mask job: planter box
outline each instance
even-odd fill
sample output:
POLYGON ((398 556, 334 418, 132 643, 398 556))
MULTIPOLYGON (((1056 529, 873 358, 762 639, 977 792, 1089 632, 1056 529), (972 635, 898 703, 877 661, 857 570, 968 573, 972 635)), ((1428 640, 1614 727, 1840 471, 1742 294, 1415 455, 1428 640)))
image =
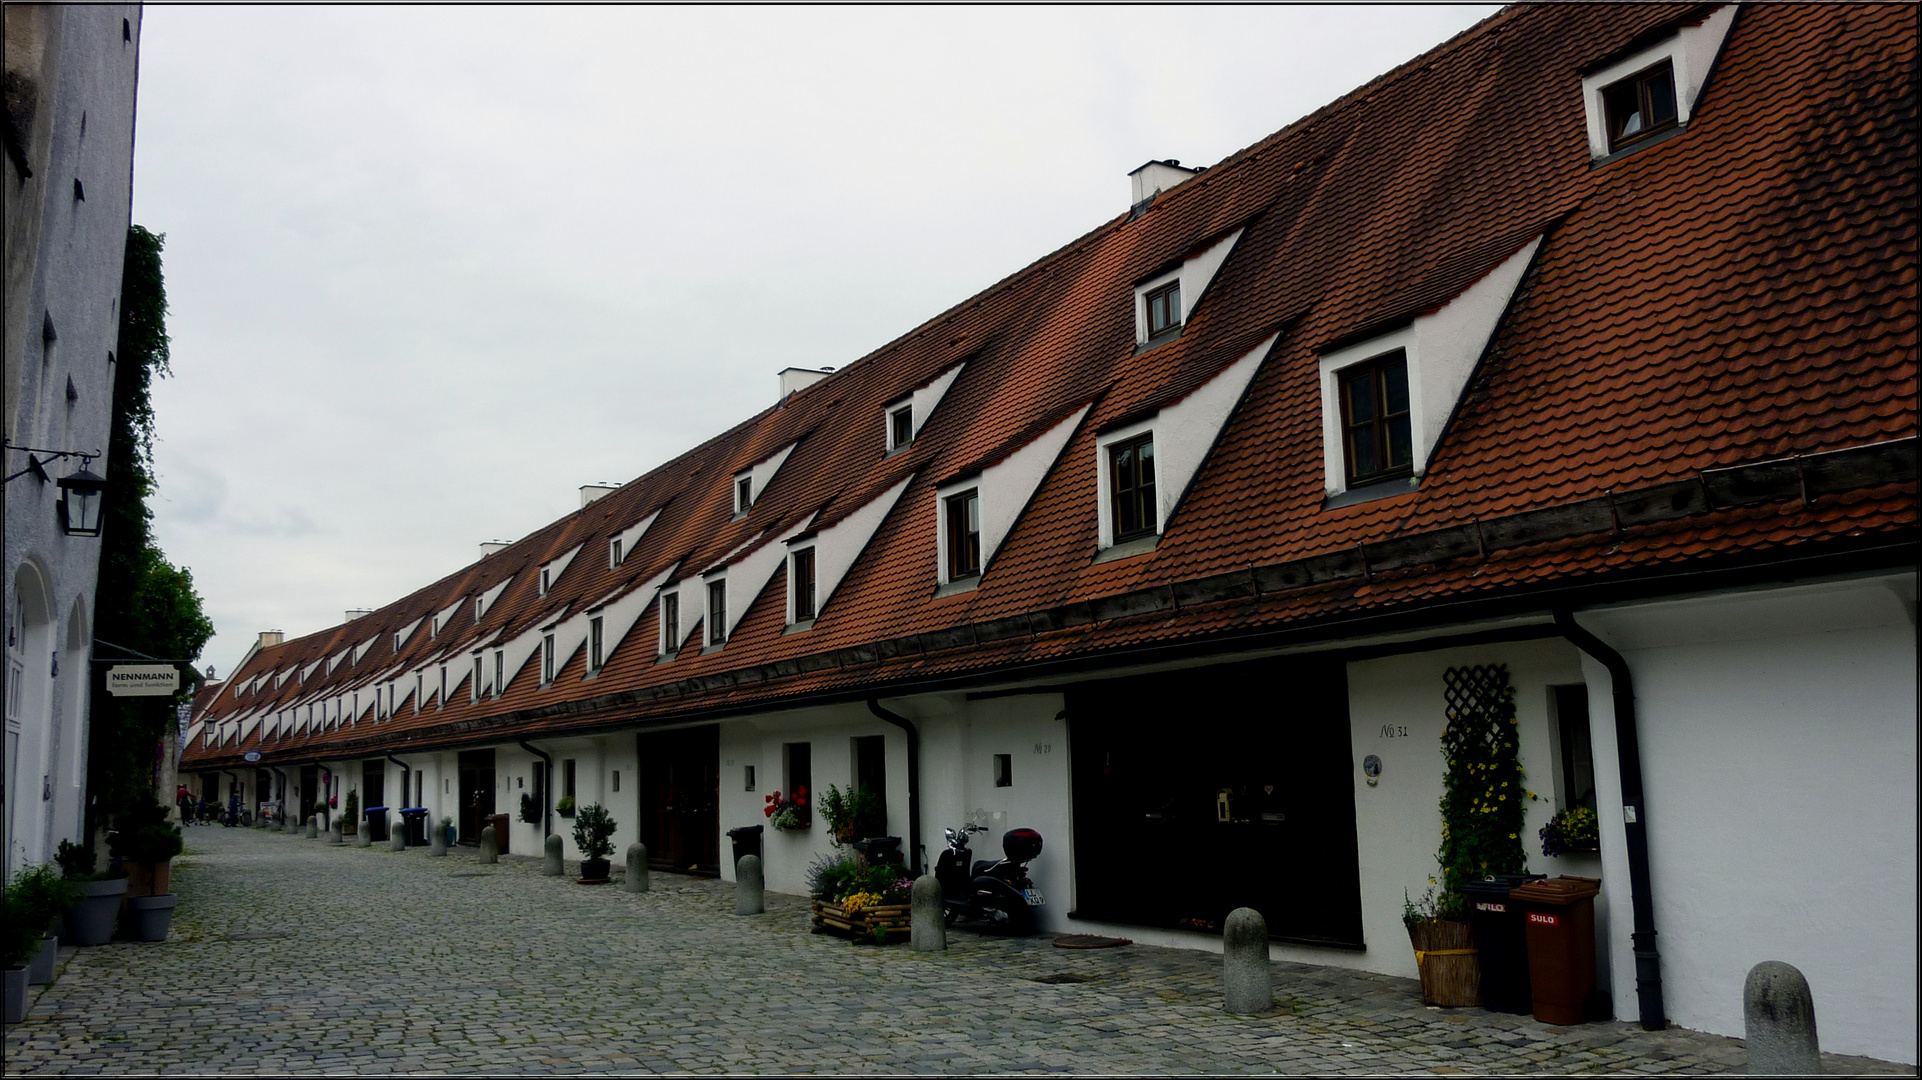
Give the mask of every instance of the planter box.
POLYGON ((829 902, 813 900, 812 924, 821 931, 851 938, 871 936, 877 928, 884 932, 889 943, 911 936, 911 904, 885 905, 866 908, 851 912, 829 902))
POLYGON ((178 894, 129 897, 129 934, 135 941, 148 942, 161 942, 167 940, 173 915, 178 902, 178 894))
POLYGON ((127 878, 77 882, 82 894, 82 900, 67 914, 69 938, 77 946, 95 946, 104 944, 111 939, 128 887, 127 878))
POLYGON ((25 966, 17 968, 6 968, 5 973, 5 1000, 4 1019, 6 1024, 15 1025, 23 1022, 27 1011, 28 997, 28 970, 25 966))
POLYGON ((49 936, 43 938, 39 950, 30 960, 28 967, 30 984, 43 984, 51 982, 57 958, 59 942, 57 937, 49 936))
POLYGON ((1423 1004, 1446 1007, 1461 1007, 1481 1005, 1479 958, 1471 926, 1465 922, 1430 920, 1409 928, 1411 943, 1416 950, 1423 1004))

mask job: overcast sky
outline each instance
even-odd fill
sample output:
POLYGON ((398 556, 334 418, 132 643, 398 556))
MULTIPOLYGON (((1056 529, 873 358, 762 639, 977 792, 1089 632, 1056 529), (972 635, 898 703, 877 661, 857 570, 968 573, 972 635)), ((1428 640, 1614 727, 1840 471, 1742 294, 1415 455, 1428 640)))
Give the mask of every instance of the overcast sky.
POLYGON ((263 628, 301 635, 339 623, 345 609, 381 606, 477 559, 482 540, 518 538, 577 507, 581 484, 627 481, 774 402, 780 367, 844 365, 1125 209, 1129 170, 1153 157, 1210 165, 1470 26, 1494 7, 774 8, 147 6, 141 46, 134 221, 164 234, 174 377, 158 384, 156 533, 171 559, 191 569, 218 633, 201 660, 225 676, 263 628))

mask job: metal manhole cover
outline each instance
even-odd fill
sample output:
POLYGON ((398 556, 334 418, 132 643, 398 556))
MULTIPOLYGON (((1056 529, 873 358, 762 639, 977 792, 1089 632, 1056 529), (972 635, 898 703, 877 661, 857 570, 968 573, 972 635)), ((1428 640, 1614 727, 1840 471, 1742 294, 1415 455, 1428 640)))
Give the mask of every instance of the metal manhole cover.
POLYGON ((1065 972, 1035 977, 1028 980, 1038 983, 1053 985, 1076 984, 1094 981, 1095 976, 1065 972))
POLYGON ((224 935, 219 940, 230 942, 261 940, 280 939, 292 937, 293 933, 289 931, 269 931, 265 932, 249 932, 224 935))
POLYGON ((1131 939, 1084 934, 1073 934, 1057 937, 1052 944, 1056 947, 1067 949, 1094 949, 1121 946, 1132 944, 1131 939))

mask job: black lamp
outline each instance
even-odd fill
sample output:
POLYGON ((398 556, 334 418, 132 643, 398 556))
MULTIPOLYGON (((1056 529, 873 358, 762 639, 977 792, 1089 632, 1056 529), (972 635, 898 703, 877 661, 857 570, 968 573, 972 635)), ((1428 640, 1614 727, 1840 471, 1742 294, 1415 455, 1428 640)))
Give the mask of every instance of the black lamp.
POLYGON ((79 469, 57 480, 63 494, 61 506, 62 527, 68 536, 99 537, 102 530, 102 495, 108 483, 104 477, 94 473, 83 463, 79 469))

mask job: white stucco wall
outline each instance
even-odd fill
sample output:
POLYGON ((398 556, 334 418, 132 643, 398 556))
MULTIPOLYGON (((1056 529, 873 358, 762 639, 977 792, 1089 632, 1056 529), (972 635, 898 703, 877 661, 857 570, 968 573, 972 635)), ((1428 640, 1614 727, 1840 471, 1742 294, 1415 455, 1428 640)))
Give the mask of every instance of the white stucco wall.
MULTIPOLYGON (((1741 991, 1748 968, 1765 959, 1783 960, 1804 971, 1812 989, 1823 1050, 1917 1062, 1917 820, 1915 574, 1892 578, 1799 587, 1582 614, 1581 621, 1623 653, 1635 676, 1655 910, 1668 1014, 1679 1025, 1726 1035, 1742 1036, 1741 991)), ((1632 1013, 1633 961, 1626 948, 1630 913, 1621 895, 1615 897, 1617 1013, 1632 1013)), ((1615 756, 1607 672, 1589 663, 1597 758, 1615 756)), ((1620 821, 1620 787, 1600 775, 1604 825, 1620 821)), ((1604 846, 1611 878, 1621 856, 1604 846)))

